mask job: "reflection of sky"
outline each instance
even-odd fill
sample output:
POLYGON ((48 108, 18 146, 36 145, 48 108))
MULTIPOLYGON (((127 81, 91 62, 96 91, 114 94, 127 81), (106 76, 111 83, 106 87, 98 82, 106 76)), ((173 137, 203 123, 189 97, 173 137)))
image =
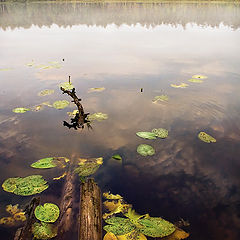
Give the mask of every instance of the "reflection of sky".
MULTIPOLYGON (((240 136, 239 111, 239 76, 240 48, 238 42, 240 38, 239 30, 234 31, 222 25, 218 28, 204 27, 188 24, 186 28, 163 25, 147 28, 139 25, 133 26, 123 25, 119 27, 113 24, 106 27, 80 25, 64 28, 55 25, 41 28, 33 26, 29 29, 22 29, 0 31, 0 68, 13 67, 10 71, 0 72, 0 154, 2 166, 1 181, 8 177, 33 174, 33 170, 28 166, 34 161, 40 158, 50 156, 58 156, 105 157, 105 163, 97 175, 97 179, 102 187, 121 193, 141 211, 148 211, 175 221, 181 216, 191 220, 193 225, 191 230, 196 233, 194 239, 200 239, 204 236, 196 230, 206 219, 205 214, 212 213, 211 218, 208 222, 211 234, 217 236, 217 230, 229 225, 225 215, 229 214, 234 221, 232 233, 226 239, 235 239, 236 233, 235 228, 240 221, 233 212, 239 199, 236 189, 239 185, 238 168, 239 144, 240 136), (73 109, 56 110, 46 107, 42 112, 31 112, 16 116, 10 111, 17 106, 31 106, 48 100, 52 102, 59 99, 70 99, 60 93, 57 84, 67 80, 70 74, 85 110, 90 113, 103 112, 109 114, 109 120, 93 123, 93 130, 70 131, 62 126, 62 121, 69 119, 66 112, 73 109), (167 140, 143 140, 135 136, 136 131, 148 131, 156 127, 164 127, 170 130, 167 140), (191 84, 187 89, 175 89, 170 87, 171 83, 185 82, 195 74, 203 74, 209 77, 201 84, 191 84), (141 143, 150 143, 156 150, 156 155, 150 158, 144 158, 136 154, 136 147, 141 143), (50 61, 59 61, 64 66, 59 69, 40 70, 24 65, 32 61, 45 64, 50 61), (216 144, 206 144, 199 141, 196 136, 203 129, 218 139, 216 144), (167 94, 170 98, 168 103, 152 104, 153 96, 167 94), (108 159, 115 153, 122 153, 124 169, 108 159), (38 97, 36 93, 45 88, 55 89, 55 94, 45 97, 38 97), (87 93, 89 87, 106 87, 102 93, 87 93), (211 221, 216 221, 218 213, 223 217, 223 223, 216 226, 211 221), (226 205, 228 209, 214 212, 221 204, 226 205), (140 94, 140 87, 145 90, 140 94)), ((10 195, 1 190, 2 208, 5 203, 18 199, 10 200, 10 195)), ((48 179, 59 173, 46 171, 42 174, 48 179)), ((34 170, 34 173, 41 174, 41 171, 34 170)))

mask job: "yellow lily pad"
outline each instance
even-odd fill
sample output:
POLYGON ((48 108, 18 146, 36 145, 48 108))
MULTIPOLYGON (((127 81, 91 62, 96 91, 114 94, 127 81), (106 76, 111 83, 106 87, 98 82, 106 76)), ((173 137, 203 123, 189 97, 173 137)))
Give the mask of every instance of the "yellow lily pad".
POLYGON ((109 232, 107 232, 104 237, 103 240, 118 240, 118 239, 113 233, 109 232))
POLYGON ((200 79, 190 79, 187 81, 194 83, 202 83, 204 81, 200 79))
POLYGON ((192 78, 199 79, 206 79, 208 77, 204 75, 193 75, 192 78))
POLYGON ((171 87, 178 88, 185 88, 189 86, 189 85, 185 83, 182 83, 178 85, 176 84, 171 84, 171 87))
POLYGON ((65 108, 70 104, 69 101, 65 100, 58 100, 60 101, 56 101, 53 103, 53 107, 57 109, 64 109, 65 108))
POLYGON ((71 90, 75 87, 74 86, 71 82, 69 83, 70 82, 66 82, 59 84, 59 87, 61 87, 65 89, 66 90, 71 90))
POLYGON ((216 139, 204 132, 200 132, 198 135, 198 138, 203 141, 207 143, 216 142, 216 139))
POLYGON ((165 102, 169 100, 169 97, 166 95, 161 95, 159 96, 155 96, 153 100, 152 101, 153 103, 157 103, 159 101, 165 102))
POLYGON ((18 107, 20 108, 16 108, 12 110, 14 113, 24 113, 31 110, 30 108, 18 107))
POLYGON ((50 95, 54 93, 54 90, 52 89, 47 89, 40 91, 38 94, 38 96, 45 96, 50 95))
POLYGON ((105 192, 104 194, 103 192, 103 197, 107 199, 114 200, 122 199, 123 197, 118 194, 114 195, 115 194, 110 194, 109 192, 105 192))

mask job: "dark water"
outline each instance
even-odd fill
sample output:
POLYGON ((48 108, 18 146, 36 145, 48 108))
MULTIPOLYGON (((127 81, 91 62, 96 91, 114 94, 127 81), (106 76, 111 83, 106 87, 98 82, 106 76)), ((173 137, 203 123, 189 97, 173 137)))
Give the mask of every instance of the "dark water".
MULTIPOLYGON (((2 183, 6 178, 39 174, 49 181, 50 187, 41 194, 42 200, 59 204, 61 200, 61 189, 63 181, 56 182, 51 179, 61 174, 60 169, 43 170, 31 169, 30 164, 38 159, 49 156, 65 156, 71 159, 78 157, 104 157, 104 164, 94 176, 103 191, 110 191, 121 194, 140 214, 148 213, 153 216, 160 216, 174 223, 181 218, 190 221, 190 225, 186 230, 191 233, 189 239, 200 240, 237 240, 240 236, 240 179, 239 174, 240 160, 240 3, 164 3, 148 4, 126 3, 111 4, 57 3, 53 3, 0 4, 0 69, 11 68, 7 71, 0 71, 0 182, 2 183), (70 120, 66 112, 74 110, 74 106, 61 110, 45 107, 42 111, 17 114, 12 112, 12 108, 33 106, 45 101, 53 102, 60 99, 70 100, 68 96, 62 95, 57 84, 67 81, 69 74, 86 111, 91 113, 98 112, 108 113, 109 118, 101 122, 94 122, 91 130, 70 130, 62 125, 63 120, 70 120), (139 131, 148 131, 157 127, 167 128, 170 136, 164 140, 146 140, 138 138, 135 133, 139 131), (170 84, 185 82, 195 74, 202 74, 209 77, 201 84, 189 83, 189 87, 184 89, 171 88, 170 84), (157 153, 151 157, 143 157, 137 154, 136 149, 140 143, 152 144, 157 153), (25 65, 33 60, 38 64, 46 64, 51 61, 59 61, 63 66, 58 69, 40 69, 25 65), (209 144, 200 141, 196 135, 202 130, 217 138, 217 143, 209 144), (152 104, 153 97, 163 94, 170 96, 167 103, 152 104), (41 98, 36 94, 43 89, 55 89, 55 94, 41 98), (122 165, 111 159, 112 154, 120 153, 124 160, 122 165), (97 93, 88 93, 91 87, 106 87, 105 91, 97 93)), ((0 189, 0 217, 6 216, 5 205, 19 203, 21 207, 32 198, 17 196, 0 189)), ((1 239, 12 239, 16 228, 0 227, 1 239)))

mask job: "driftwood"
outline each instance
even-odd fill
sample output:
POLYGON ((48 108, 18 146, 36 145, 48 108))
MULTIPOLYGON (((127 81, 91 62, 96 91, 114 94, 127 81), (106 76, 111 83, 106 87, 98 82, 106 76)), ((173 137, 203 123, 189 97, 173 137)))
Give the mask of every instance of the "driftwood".
POLYGON ((56 238, 60 240, 65 239, 69 239, 70 234, 71 234, 70 230, 74 224, 73 215, 74 215, 73 211, 74 197, 74 175, 70 170, 66 176, 65 183, 65 185, 63 191, 61 204, 60 207, 60 211, 61 213, 59 219, 58 230, 58 234, 56 238))
POLYGON ((100 189, 94 181, 93 179, 87 179, 85 183, 81 183, 80 192, 80 199, 79 222, 79 240, 101 240, 102 238, 102 204, 101 191, 100 189))
POLYGON ((37 206, 38 206, 40 202, 40 198, 39 197, 37 198, 33 198, 30 203, 26 208, 25 211, 27 215, 27 220, 24 227, 20 228, 17 230, 15 235, 14 240, 32 240, 32 226, 36 219, 35 220, 34 211, 37 206))

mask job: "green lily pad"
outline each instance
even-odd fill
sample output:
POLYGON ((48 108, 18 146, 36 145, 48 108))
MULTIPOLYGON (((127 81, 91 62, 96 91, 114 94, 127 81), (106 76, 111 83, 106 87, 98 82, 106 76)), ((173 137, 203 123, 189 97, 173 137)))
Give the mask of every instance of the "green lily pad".
POLYGON ((47 89, 40 91, 38 94, 38 96, 43 96, 50 95, 54 93, 54 90, 48 89, 47 89))
POLYGON ((216 142, 216 139, 204 132, 200 132, 198 135, 198 138, 204 142, 208 143, 215 142, 216 142))
POLYGON ((71 90, 75 87, 74 86, 73 84, 68 82, 64 82, 64 83, 59 84, 59 87, 61 87, 65 89, 66 90, 71 90))
POLYGON ((12 192, 17 195, 26 196, 33 195, 39 193, 40 193, 48 188, 47 182, 43 179, 41 175, 33 175, 23 178, 17 177, 19 178, 10 178, 4 181, 2 185, 3 189, 8 192, 12 192))
POLYGON ((189 85, 185 83, 182 83, 178 85, 174 84, 171 84, 171 87, 178 88, 185 88, 189 86, 189 85))
POLYGON ((168 135, 168 130, 161 128, 156 129, 156 128, 152 130, 152 134, 153 133, 158 137, 162 138, 166 138, 168 135))
POLYGON ((42 205, 37 206, 35 209, 34 214, 35 212, 35 217, 42 222, 52 223, 56 221, 58 219, 60 212, 58 206, 52 203, 45 203, 42 207, 42 205))
POLYGON ((145 144, 140 144, 137 149, 137 151, 140 155, 145 156, 149 156, 147 155, 151 156, 155 154, 155 151, 153 147, 149 145, 145 144))
POLYGON ((121 162, 122 158, 119 154, 116 154, 111 157, 116 160, 120 160, 121 162))
POLYGON ((35 168, 46 169, 56 167, 57 165, 53 162, 54 158, 52 157, 48 158, 44 158, 37 161, 32 164, 31 163, 31 167, 35 168))
POLYGON ((41 239, 45 240, 53 238, 53 237, 57 236, 57 228, 55 227, 51 224, 45 223, 43 222, 39 223, 35 222, 32 226, 32 232, 34 236, 34 239, 41 239))
POLYGON ((190 79, 187 81, 194 83, 202 83, 204 81, 200 79, 190 79))
POLYGON ((99 112, 97 113, 96 113, 88 115, 88 120, 90 121, 94 121, 95 120, 100 121, 108 119, 108 115, 100 112, 99 112))
POLYGON ((156 139, 156 134, 152 132, 137 132, 136 135, 142 138, 147 139, 156 139))
POLYGON ((105 220, 106 223, 111 224, 109 225, 104 226, 104 229, 105 231, 114 233, 116 235, 122 235, 130 232, 135 229, 134 223, 133 225, 130 220, 125 218, 117 217, 112 217, 110 218, 105 220))
POLYGON ((64 109, 65 108, 70 104, 69 101, 65 100, 58 100, 60 101, 56 101, 53 103, 53 107, 57 109, 64 109))
POLYGON ((32 109, 28 108, 18 107, 20 108, 16 108, 12 110, 14 113, 24 113, 31 110, 32 109))
POLYGON ((206 79, 208 77, 204 75, 193 75, 192 78, 199 79, 206 79))
POLYGON ((152 101, 153 103, 157 103, 159 101, 165 102, 169 100, 169 97, 166 95, 161 95, 159 96, 155 96, 153 100, 152 101))
POLYGON ((162 237, 160 238, 167 236, 171 234, 176 230, 175 226, 171 223, 159 217, 149 217, 141 219, 138 221, 142 226, 143 227, 139 228, 140 232, 147 236, 152 237, 162 237))

